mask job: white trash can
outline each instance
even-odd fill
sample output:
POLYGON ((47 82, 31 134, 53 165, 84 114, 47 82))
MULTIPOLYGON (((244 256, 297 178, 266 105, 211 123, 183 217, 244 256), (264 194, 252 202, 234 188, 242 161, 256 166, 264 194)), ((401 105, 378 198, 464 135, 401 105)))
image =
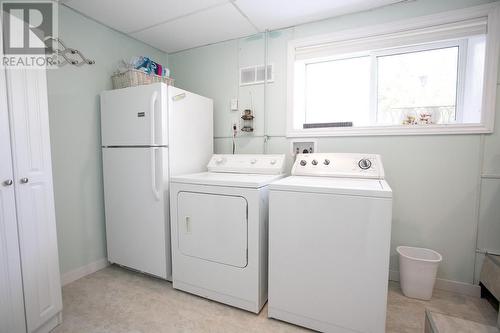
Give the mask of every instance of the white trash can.
POLYGON ((430 300, 431 299, 439 264, 442 260, 442 256, 437 252, 429 249, 404 246, 400 246, 396 249, 399 255, 400 283, 403 294, 408 297, 426 300, 430 300))

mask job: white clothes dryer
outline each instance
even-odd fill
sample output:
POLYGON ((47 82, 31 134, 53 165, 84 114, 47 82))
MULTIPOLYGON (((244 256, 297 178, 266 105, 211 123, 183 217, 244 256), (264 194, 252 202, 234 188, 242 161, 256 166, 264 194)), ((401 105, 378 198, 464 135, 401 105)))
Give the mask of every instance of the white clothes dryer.
POLYGON ((267 300, 268 240, 268 184, 283 177, 285 159, 284 155, 213 155, 208 165, 208 172, 171 177, 171 224, 173 275, 173 287, 188 292, 250 311, 258 313, 267 300))

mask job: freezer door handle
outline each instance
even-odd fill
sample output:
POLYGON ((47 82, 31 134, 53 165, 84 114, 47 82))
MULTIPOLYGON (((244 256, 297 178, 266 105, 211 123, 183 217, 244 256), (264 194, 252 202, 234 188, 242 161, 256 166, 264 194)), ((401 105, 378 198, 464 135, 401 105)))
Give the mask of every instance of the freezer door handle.
POLYGON ((150 99, 150 118, 151 124, 150 131, 151 139, 150 143, 154 145, 156 140, 155 129, 155 106, 157 99, 158 95, 157 91, 154 91, 150 99))
POLYGON ((157 161, 156 154, 159 149, 158 147, 154 147, 156 148, 151 148, 151 181, 152 191, 154 196, 157 201, 159 201, 161 197, 160 195, 160 191, 157 186, 156 182, 157 178, 156 175, 157 169, 156 165, 157 161))

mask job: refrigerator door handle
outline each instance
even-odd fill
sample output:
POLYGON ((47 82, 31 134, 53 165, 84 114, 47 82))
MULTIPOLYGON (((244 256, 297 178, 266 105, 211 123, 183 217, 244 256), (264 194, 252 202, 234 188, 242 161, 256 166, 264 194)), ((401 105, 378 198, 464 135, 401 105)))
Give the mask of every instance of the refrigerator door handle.
POLYGON ((159 201, 161 197, 160 195, 160 191, 157 187, 156 182, 156 169, 157 171, 156 164, 156 160, 157 162, 156 156, 156 152, 160 150, 159 149, 158 147, 153 147, 155 148, 151 148, 151 179, 152 191, 156 201, 159 201))
POLYGON ((151 139, 151 144, 154 145, 156 140, 155 131, 155 106, 157 99, 158 95, 157 91, 154 91, 150 99, 150 111, 151 125, 150 129, 151 139))

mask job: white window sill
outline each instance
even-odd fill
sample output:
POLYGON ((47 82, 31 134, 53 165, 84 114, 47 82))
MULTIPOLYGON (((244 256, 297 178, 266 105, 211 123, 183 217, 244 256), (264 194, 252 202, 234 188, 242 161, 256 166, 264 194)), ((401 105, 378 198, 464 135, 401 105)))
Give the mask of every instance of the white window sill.
POLYGON ((481 124, 452 124, 448 125, 414 125, 363 127, 333 128, 292 129, 287 131, 287 137, 327 137, 350 136, 393 136, 416 135, 444 135, 485 134, 492 133, 493 129, 481 124))

